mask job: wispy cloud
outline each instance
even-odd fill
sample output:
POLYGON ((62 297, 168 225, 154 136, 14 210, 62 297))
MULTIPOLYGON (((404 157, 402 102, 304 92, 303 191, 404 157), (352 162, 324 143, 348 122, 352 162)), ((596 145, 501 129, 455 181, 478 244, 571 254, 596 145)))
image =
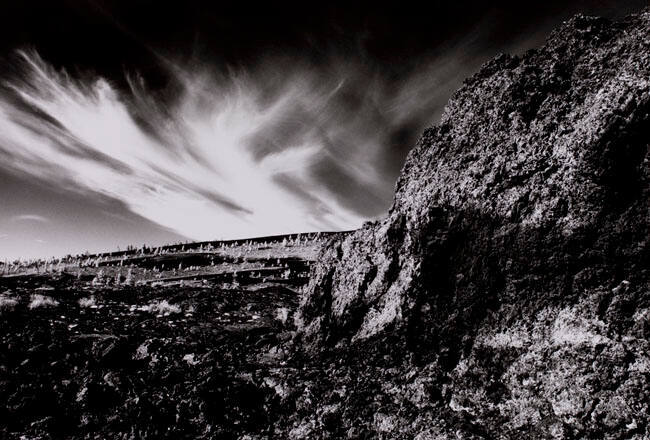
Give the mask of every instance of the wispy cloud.
POLYGON ((9 237, 8 234, 0 234, 0 239, 4 239, 9 237))
POLYGON ((35 242, 42 244, 46 243, 46 241, 41 239, 34 239, 35 242))
POLYGON ((17 215, 12 217, 13 222, 14 221, 26 221, 30 222, 49 223, 50 221, 48 218, 40 215, 32 214, 23 214, 21 215, 17 215))
MULTIPOLYGON (((0 89, 0 155, 6 156, 0 166, 17 169, 66 189, 105 195, 125 203, 133 212, 191 238, 238 237, 319 229, 344 229, 358 227, 365 219, 382 214, 392 198, 394 183, 406 150, 412 146, 422 127, 432 122, 442 109, 450 82, 459 81, 451 61, 441 61, 400 82, 387 83, 362 66, 333 63, 332 70, 325 73, 298 65, 279 73, 277 63, 252 73, 242 72, 221 78, 196 65, 186 70, 172 67, 181 91, 161 99, 154 98, 138 78, 131 78, 131 91, 119 91, 102 78, 78 80, 52 68, 35 53, 20 52, 18 68, 23 75, 6 81, 0 89)), ((25 215, 22 220, 47 221, 39 216, 25 215)))

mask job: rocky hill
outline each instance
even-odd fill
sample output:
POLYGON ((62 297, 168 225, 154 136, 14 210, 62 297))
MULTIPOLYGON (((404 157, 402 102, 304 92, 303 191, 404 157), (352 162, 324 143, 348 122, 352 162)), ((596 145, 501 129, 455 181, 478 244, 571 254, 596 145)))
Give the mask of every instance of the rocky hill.
POLYGON ((502 55, 488 63, 453 95, 438 125, 426 130, 408 158, 398 182, 394 203, 386 219, 329 242, 318 260, 297 318, 299 338, 309 356, 319 357, 326 373, 314 378, 308 401, 299 399, 292 437, 405 438, 650 438, 650 306, 649 263, 650 31, 650 9, 619 22, 583 16, 575 17, 551 34, 544 47, 519 57, 502 55))

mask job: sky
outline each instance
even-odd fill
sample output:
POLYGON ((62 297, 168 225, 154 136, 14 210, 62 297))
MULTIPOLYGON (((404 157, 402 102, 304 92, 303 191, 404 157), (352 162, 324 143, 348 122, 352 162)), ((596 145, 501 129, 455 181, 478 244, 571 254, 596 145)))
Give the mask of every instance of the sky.
POLYGON ((26 0, 19 2, 0 1, 0 259, 31 258, 110 250, 129 245, 157 245, 182 241, 239 238, 296 232, 355 229, 365 221, 383 217, 392 202, 395 181, 407 155, 424 128, 436 123, 451 94, 487 60, 501 53, 521 54, 542 44, 550 31, 577 12, 617 19, 648 5, 648 1, 430 2, 426 11, 402 2, 387 8, 376 5, 339 7, 331 3, 218 5, 205 1, 26 0))

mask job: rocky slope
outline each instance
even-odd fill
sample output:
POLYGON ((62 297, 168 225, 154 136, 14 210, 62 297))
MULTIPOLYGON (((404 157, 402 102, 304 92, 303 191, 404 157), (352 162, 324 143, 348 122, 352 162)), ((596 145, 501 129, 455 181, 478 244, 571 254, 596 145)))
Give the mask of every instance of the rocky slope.
POLYGON ((303 234, 223 242, 198 243, 132 250, 101 255, 70 257, 62 260, 10 264, 10 275, 0 276, 0 439, 232 439, 273 437, 280 409, 275 376, 299 376, 286 351, 292 336, 292 316, 298 302, 298 289, 306 282, 310 264, 324 234, 303 234))
POLYGON ((489 62, 452 97, 438 126, 427 129, 408 158, 397 185, 394 203, 386 219, 330 242, 319 259, 297 317, 299 339, 311 357, 320 359, 327 373, 314 379, 309 399, 299 399, 292 437, 405 438, 650 438, 650 290, 648 274, 650 105, 650 9, 619 22, 579 15, 551 34, 545 46, 519 57, 502 55, 489 62))

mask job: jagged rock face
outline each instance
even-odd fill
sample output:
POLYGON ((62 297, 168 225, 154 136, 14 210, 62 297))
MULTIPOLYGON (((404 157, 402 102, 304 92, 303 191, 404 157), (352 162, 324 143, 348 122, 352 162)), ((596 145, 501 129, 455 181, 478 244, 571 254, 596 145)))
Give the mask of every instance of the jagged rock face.
POLYGON ((452 432, 508 438, 567 438, 647 438, 650 434, 650 286, 648 281, 650 104, 650 9, 621 22, 578 16, 552 34, 544 47, 520 58, 502 55, 488 63, 452 97, 438 126, 426 130, 408 158, 397 185, 395 201, 386 219, 333 241, 324 249, 302 303, 297 321, 303 343, 314 351, 384 344, 405 344, 422 379, 435 369, 438 391, 427 403, 463 416, 464 427, 452 426, 449 421, 392 423, 389 429, 434 439, 452 432))

